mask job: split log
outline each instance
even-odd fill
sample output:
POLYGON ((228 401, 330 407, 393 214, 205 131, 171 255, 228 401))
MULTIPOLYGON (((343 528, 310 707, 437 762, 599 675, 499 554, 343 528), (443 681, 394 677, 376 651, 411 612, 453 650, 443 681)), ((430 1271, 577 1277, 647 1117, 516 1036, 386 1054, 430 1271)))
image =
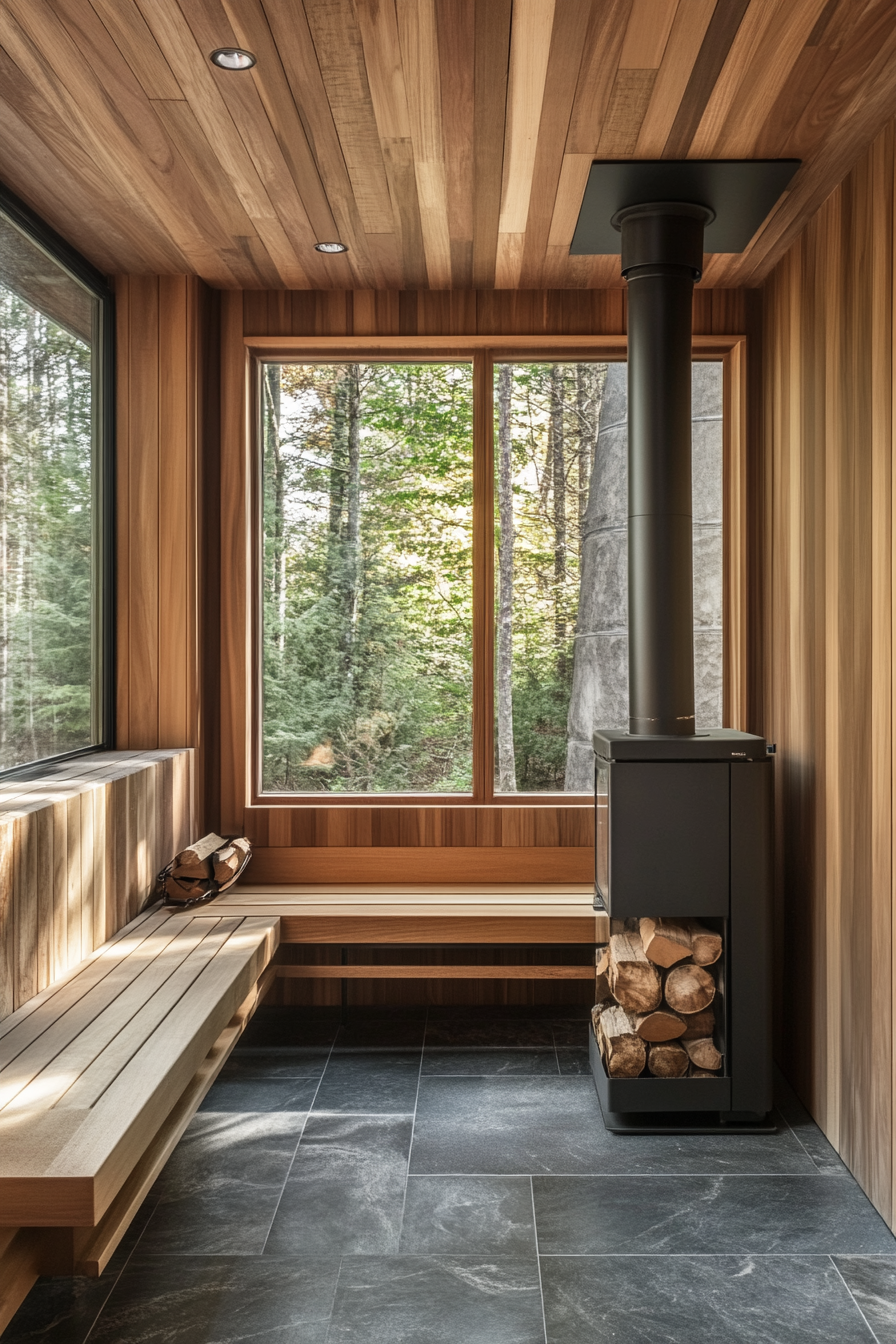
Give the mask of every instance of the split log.
POLYGON ((668 972, 665 983, 665 994, 668 1005, 679 1013, 688 1014, 696 1013, 708 1007, 715 995, 715 983, 710 973, 702 967, 692 964, 684 964, 675 967, 668 972))
POLYGON ((686 1075, 689 1067, 688 1055, 685 1051, 676 1041, 649 1044, 647 1055, 647 1066, 649 1073, 657 1077, 681 1077, 686 1075))
POLYGON ((718 1074, 709 1070, 699 1068, 691 1064, 686 1075, 690 1078, 713 1078, 718 1077, 718 1074))
POLYGON ((607 947, 602 947, 596 954, 595 981, 595 997, 596 1003, 601 1003, 612 999, 608 976, 609 956, 607 947))
POLYGON ((703 966, 712 964, 720 959, 722 951, 722 937, 693 918, 683 922, 690 939, 693 959, 696 964, 703 966))
POLYGON ((204 864, 216 851, 225 847, 226 843, 223 838, 215 833, 209 834, 177 854, 175 858, 175 867, 183 869, 204 864))
POLYGON ((166 880, 165 887, 167 895, 174 901, 188 901, 198 896, 206 894, 206 888, 203 883, 175 877, 172 873, 166 880))
POLYGON ((639 933, 621 933, 612 935, 610 940, 607 975, 610 988, 618 1003, 629 1012, 648 1013, 659 1007, 662 1000, 662 981, 657 967, 646 958, 639 933))
POLYGON ((704 1039, 686 1040, 682 1044, 692 1064, 699 1068, 712 1071, 718 1070, 722 1063, 722 1056, 715 1046, 711 1038, 702 1038, 704 1039))
POLYGON ((692 956, 691 940, 685 923, 663 918, 646 918, 640 918, 640 933, 645 954, 651 962, 664 968, 668 968, 692 956))
POLYGON ((682 1037, 686 1029, 686 1022, 680 1015, 666 1008, 661 1008, 651 1013, 637 1014, 633 1019, 636 1031, 643 1040, 650 1042, 664 1042, 682 1037))
POLYGON ((716 1025, 714 1008, 710 1007, 685 1018, 685 1029, 681 1040, 691 1040, 712 1037, 716 1025))
POLYGON ((601 1017, 604 1012, 615 1004, 611 1000, 605 1000, 595 1004, 591 1011, 591 1018, 593 1030, 596 1041, 600 1047, 600 1035, 599 1026, 601 1017))
POLYGON ((610 1077, 637 1077, 643 1070, 646 1059, 646 1046, 634 1030, 632 1022, 624 1009, 618 1006, 609 1006, 600 1015, 598 1023, 598 1042, 610 1077))

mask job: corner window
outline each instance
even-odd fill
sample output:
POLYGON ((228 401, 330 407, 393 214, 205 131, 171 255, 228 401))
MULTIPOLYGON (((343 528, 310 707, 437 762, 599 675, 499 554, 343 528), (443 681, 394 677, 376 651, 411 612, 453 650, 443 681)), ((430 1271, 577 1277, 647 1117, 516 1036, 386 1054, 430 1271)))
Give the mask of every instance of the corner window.
POLYGON ((110 723, 109 622, 111 587, 108 576, 110 507, 107 446, 109 385, 110 299, 102 278, 11 197, 0 193, 0 600, 0 772, 105 745, 110 723))

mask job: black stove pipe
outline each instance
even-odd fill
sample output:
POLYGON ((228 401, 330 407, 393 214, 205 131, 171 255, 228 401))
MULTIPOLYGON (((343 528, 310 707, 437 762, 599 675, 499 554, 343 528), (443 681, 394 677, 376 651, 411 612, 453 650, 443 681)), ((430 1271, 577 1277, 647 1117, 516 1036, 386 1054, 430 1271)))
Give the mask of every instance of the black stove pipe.
POLYGON ((691 439, 691 362, 693 285, 702 272, 704 226, 714 218, 713 210, 699 204, 651 203, 623 208, 612 221, 622 234, 622 273, 628 284, 628 586, 630 734, 688 736, 695 733, 691 439))

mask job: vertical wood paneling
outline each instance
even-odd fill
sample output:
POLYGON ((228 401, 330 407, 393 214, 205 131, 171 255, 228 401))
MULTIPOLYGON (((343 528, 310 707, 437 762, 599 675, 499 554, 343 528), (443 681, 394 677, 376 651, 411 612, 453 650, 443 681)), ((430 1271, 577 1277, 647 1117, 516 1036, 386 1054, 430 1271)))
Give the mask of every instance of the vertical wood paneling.
POLYGON ((202 446, 208 397, 216 392, 216 378, 208 379, 206 368, 210 356, 216 371, 216 352, 209 352, 211 295, 194 276, 125 276, 116 280, 118 433, 117 438, 118 513, 117 746, 125 748, 202 747, 200 703, 201 647, 200 615, 202 446))
POLYGON ((754 727, 777 742, 777 896, 779 1047, 783 1064, 822 1127, 885 1218, 895 1219, 893 1016, 893 703, 894 504, 893 211, 895 134, 889 125, 781 261, 765 286, 761 442, 765 487, 761 590, 754 593, 755 633, 763 657, 753 701, 754 727))
POLYGON ((45 788, 32 780, 29 793, 14 798, 15 783, 0 789, 0 1020, 52 983, 137 915, 145 902, 157 871, 196 835, 193 802, 193 752, 172 750, 163 752, 105 753, 55 769, 45 788))

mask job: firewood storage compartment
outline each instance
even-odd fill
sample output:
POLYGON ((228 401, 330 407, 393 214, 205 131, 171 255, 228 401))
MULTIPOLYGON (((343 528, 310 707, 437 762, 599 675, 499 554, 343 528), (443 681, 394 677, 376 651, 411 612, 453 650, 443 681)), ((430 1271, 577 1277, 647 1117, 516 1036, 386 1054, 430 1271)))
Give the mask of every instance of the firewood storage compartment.
POLYGON ((773 762, 764 739, 738 731, 721 729, 688 737, 637 736, 608 730, 594 735, 596 766, 596 840, 595 907, 607 909, 613 931, 625 929, 625 922, 644 918, 697 921, 722 936, 722 954, 710 970, 715 982, 715 1045, 724 1059, 717 1077, 610 1077, 592 1032, 591 1061, 596 1088, 609 1123, 629 1113, 670 1112, 715 1112, 726 1123, 759 1121, 771 1110, 771 842, 773 818, 773 762))

